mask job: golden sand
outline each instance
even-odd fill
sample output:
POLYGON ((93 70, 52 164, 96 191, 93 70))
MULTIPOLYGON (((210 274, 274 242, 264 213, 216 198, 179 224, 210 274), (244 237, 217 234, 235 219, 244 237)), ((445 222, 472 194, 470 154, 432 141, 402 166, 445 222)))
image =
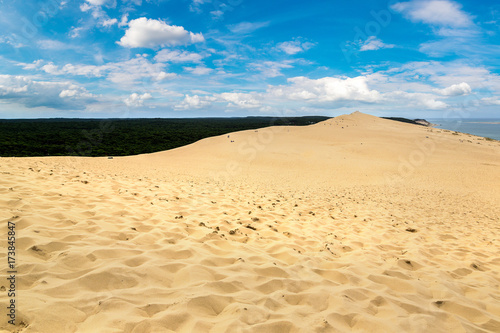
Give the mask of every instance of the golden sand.
MULTIPOLYGON (((104 158, 45 157, 41 158, 0 158, 0 201, 1 241, 7 244, 7 221, 16 223, 16 326, 9 325, 4 314, 9 300, 2 290, 0 330, 24 332, 485 332, 500 332, 500 143, 465 134, 395 122, 356 112, 304 127, 271 127, 209 138, 179 149, 140 156, 104 158)), ((7 251, 1 253, 2 268, 7 266, 7 251)), ((5 277, 0 285, 9 289, 5 277)))

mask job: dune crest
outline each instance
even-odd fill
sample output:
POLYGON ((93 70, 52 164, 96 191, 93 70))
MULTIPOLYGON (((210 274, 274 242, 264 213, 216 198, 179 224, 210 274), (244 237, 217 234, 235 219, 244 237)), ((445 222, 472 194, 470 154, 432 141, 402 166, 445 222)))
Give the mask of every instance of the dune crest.
MULTIPOLYGON (((390 332, 500 332, 500 252, 498 220, 500 216, 500 143, 473 136, 387 120, 357 112, 304 127, 276 126, 213 137, 170 151, 112 159, 61 157, 27 158, 0 158, 0 221, 15 221, 17 237, 17 321, 14 329, 3 315, 0 324, 2 331, 35 332, 390 332)), ((0 303, 5 309, 8 299, 3 297, 0 303)), ((8 236, 4 227, 2 240, 8 236)))

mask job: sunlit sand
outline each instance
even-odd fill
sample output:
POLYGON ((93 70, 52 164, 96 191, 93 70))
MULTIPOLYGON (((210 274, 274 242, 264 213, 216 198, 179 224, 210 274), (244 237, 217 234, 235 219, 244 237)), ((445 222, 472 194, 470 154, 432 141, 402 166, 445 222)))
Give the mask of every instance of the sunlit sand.
MULTIPOLYGON (((17 329, 22 332, 475 332, 500 332, 500 142, 438 129, 386 120, 357 112, 305 127, 272 127, 209 138, 178 149, 139 156, 107 158, 46 157, 40 158, 0 158, 0 211, 2 224, 17 223, 17 329)), ((12 329, 3 315, 0 327, 7 332, 12 329)), ((1 307, 7 306, 8 299, 2 298, 1 307)), ((4 240, 8 230, 2 227, 4 240)))

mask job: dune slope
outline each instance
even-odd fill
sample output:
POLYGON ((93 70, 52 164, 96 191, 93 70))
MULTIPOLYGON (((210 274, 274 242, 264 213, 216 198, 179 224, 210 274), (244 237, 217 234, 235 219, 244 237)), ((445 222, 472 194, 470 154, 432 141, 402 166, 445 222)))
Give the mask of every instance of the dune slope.
MULTIPOLYGON (((500 332, 500 144, 474 136, 386 120, 357 112, 305 127, 272 127, 209 138, 181 148, 153 154, 115 158, 0 158, 0 215, 2 240, 6 245, 8 220, 16 224, 16 327, 2 314, 0 330, 24 332, 424 332, 500 332)), ((4 310, 10 301, 3 290, 0 305, 4 310)), ((1 260, 6 268, 7 254, 2 251, 1 260)), ((0 284, 8 289, 5 277, 0 284)))

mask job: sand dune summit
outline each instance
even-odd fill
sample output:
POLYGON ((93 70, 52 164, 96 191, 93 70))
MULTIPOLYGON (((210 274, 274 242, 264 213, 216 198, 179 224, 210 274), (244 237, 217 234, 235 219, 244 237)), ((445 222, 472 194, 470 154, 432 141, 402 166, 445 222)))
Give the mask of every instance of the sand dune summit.
MULTIPOLYGON (((1 318, 0 329, 7 332, 441 332, 500 332, 500 143, 465 134, 395 122, 356 112, 304 127, 271 127, 208 138, 178 149, 139 156, 107 158, 46 157, 40 158, 0 158, 0 214, 2 242, 7 243, 7 222, 16 224, 16 323, 13 327, 4 313, 1 318)), ((7 252, 2 252, 1 308, 8 307, 7 252)))

